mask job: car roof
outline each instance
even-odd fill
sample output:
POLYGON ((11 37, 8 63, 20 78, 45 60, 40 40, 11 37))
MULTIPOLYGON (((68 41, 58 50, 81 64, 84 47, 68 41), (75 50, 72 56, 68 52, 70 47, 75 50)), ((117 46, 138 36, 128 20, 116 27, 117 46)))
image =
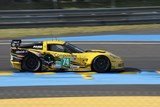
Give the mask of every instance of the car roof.
POLYGON ((61 45, 65 44, 65 41, 59 40, 49 40, 45 41, 42 42, 46 42, 48 44, 63 44, 61 45))

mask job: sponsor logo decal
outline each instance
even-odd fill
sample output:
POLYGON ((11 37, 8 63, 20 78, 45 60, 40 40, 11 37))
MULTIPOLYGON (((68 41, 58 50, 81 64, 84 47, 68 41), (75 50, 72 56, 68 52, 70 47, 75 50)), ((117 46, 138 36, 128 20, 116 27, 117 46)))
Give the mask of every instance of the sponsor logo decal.
POLYGON ((27 53, 27 51, 19 51, 21 50, 15 52, 16 54, 27 53))
POLYGON ((42 49, 42 45, 34 45, 33 48, 40 49, 42 49))

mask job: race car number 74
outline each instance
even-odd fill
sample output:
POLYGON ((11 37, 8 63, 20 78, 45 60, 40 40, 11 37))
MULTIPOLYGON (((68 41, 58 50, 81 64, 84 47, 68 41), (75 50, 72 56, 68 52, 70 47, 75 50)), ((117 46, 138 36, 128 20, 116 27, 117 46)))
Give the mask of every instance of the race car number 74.
POLYGON ((70 67, 70 58, 62 58, 61 61, 61 65, 66 67, 70 67))

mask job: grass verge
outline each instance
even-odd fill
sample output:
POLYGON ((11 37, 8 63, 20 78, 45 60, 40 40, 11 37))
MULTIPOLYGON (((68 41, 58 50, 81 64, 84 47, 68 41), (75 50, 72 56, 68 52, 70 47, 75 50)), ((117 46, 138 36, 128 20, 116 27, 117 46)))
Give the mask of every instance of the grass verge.
POLYGON ((96 26, 78 27, 58 27, 40 28, 27 28, 9 29, 0 29, 0 39, 20 38, 24 38, 28 37, 30 38, 35 37, 39 38, 38 37, 58 36, 72 35, 89 34, 100 33, 105 32, 107 35, 107 32, 116 32, 125 31, 129 31, 133 32, 139 30, 137 31, 143 30, 141 31, 145 30, 158 29, 160 28, 160 24, 148 24, 146 25, 127 25, 109 26, 96 26))

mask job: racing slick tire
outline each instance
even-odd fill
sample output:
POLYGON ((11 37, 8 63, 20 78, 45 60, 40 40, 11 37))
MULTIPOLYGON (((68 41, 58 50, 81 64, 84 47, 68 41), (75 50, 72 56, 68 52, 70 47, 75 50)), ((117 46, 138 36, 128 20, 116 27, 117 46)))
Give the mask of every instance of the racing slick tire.
POLYGON ((33 54, 28 54, 30 55, 25 56, 23 60, 22 61, 22 66, 21 64, 22 70, 23 71, 27 71, 36 72, 41 70, 41 61, 37 56, 33 54))
POLYGON ((111 69, 111 64, 109 58, 105 57, 107 56, 100 55, 100 56, 95 57, 93 61, 91 67, 93 72, 94 71, 95 71, 99 73, 105 73, 110 71, 111 69))

